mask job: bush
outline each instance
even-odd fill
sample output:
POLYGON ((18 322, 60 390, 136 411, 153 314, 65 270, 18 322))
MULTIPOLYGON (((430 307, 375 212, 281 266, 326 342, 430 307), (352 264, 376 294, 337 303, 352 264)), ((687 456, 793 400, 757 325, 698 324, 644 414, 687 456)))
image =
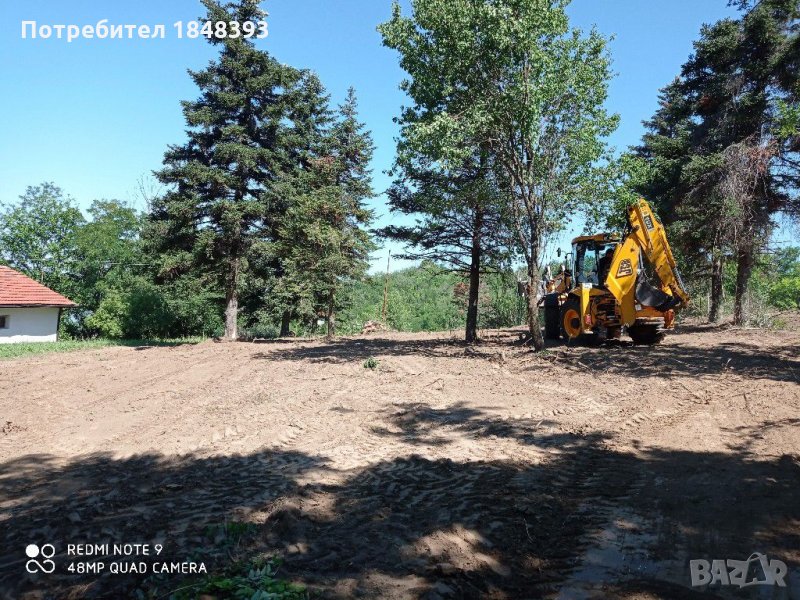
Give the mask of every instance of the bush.
POLYGON ((240 337, 245 340, 262 339, 276 339, 280 337, 280 329, 275 324, 268 322, 259 322, 253 325, 242 329, 240 337))
POLYGON ((798 277, 786 277, 780 279, 770 287, 768 295, 770 304, 778 308, 786 310, 800 308, 800 276, 798 277))
MULTIPOLYGON (((396 331, 436 331, 461 329, 465 326, 468 283, 464 277, 441 268, 430 262, 423 265, 391 273, 389 281, 388 306, 386 324, 396 331)), ((516 293, 516 275, 509 273, 483 275, 479 300, 479 326, 492 328, 517 325, 525 320, 525 307, 516 293)), ((367 277, 364 281, 355 283, 348 292, 349 306, 340 312, 338 322, 338 331, 345 334, 360 332, 365 322, 372 320, 381 320, 385 274, 367 277)))
POLYGON ((119 292, 113 290, 103 299, 95 312, 85 319, 85 324, 88 329, 97 333, 100 337, 114 339, 119 339, 123 337, 125 332, 124 328, 130 308, 125 300, 119 292))

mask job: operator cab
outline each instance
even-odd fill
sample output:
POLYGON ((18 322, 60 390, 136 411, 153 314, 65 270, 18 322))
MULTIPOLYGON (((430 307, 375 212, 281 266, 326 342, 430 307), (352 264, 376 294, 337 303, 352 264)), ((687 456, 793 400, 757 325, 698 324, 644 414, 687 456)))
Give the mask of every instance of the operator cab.
POLYGON ((573 271, 577 285, 588 283, 597 286, 603 286, 612 262, 614 252, 620 243, 619 237, 612 234, 601 234, 590 236, 580 236, 572 241, 572 254, 574 258, 574 267, 573 271))

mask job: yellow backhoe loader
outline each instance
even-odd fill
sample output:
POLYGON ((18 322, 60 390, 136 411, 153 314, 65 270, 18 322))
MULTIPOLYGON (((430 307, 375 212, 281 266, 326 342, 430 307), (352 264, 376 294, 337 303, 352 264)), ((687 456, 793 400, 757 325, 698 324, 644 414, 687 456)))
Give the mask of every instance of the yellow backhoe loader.
POLYGON ((624 328, 636 344, 656 344, 663 338, 664 332, 674 328, 675 311, 688 306, 689 297, 682 281, 663 228, 647 202, 641 199, 628 208, 628 226, 622 237, 612 234, 600 234, 576 237, 572 243, 572 250, 557 276, 544 284, 546 292, 542 299, 545 316, 545 337, 549 339, 603 338, 610 339, 619 338, 624 328))

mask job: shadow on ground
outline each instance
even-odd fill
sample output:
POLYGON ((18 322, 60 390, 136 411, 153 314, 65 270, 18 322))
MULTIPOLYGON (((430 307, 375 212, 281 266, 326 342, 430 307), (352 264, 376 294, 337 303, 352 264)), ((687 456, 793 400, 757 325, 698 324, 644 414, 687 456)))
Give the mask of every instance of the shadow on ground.
POLYGON ((744 342, 719 342, 712 346, 681 346, 679 342, 650 346, 619 345, 613 348, 577 348, 563 354, 563 364, 581 369, 589 369, 599 374, 606 373, 622 374, 633 377, 649 377, 694 376, 729 374, 755 379, 763 379, 800 383, 800 346, 786 346, 780 349, 772 348, 767 352, 756 344, 744 342))
MULTIPOLYGON (((599 346, 574 343, 548 342, 546 360, 551 360, 569 368, 589 370, 598 374, 610 373, 636 377, 657 377, 735 374, 750 378, 800 383, 800 344, 788 345, 768 352, 756 344, 746 341, 721 341, 711 346, 684 346, 678 338, 654 346, 636 346, 629 342, 609 341, 599 346)), ((256 354, 254 358, 266 360, 294 360, 336 364, 362 362, 369 357, 383 358, 417 356, 431 358, 473 358, 479 360, 498 360, 502 353, 521 349, 524 333, 520 330, 508 330, 500 332, 485 344, 470 346, 458 339, 396 339, 376 337, 345 338, 308 345, 276 343, 271 351, 256 354)))
MULTIPOLYGON (((266 451, 244 456, 187 457, 141 456, 119 460, 106 455, 84 456, 64 465, 47 456, 30 455, 0 464, 0 518, 3 524, 4 548, 0 563, 0 589, 6 598, 73 597, 119 598, 132 596, 137 588, 168 598, 170 590, 192 584, 193 579, 176 575, 162 580, 116 575, 73 575, 65 571, 67 543, 139 542, 164 543, 164 561, 205 560, 210 569, 265 553, 286 557, 281 576, 308 583, 324 597, 511 598, 549 597, 560 591, 573 598, 591 588, 608 598, 679 598, 714 597, 689 588, 688 558, 745 558, 755 551, 767 552, 797 569, 800 544, 800 465, 796 456, 754 461, 745 451, 719 453, 649 450, 635 454, 611 451, 601 436, 538 435, 527 427, 510 425, 503 430, 484 413, 457 405, 450 411, 420 407, 399 420, 402 430, 421 443, 437 437, 435 424, 447 422, 465 436, 507 435, 544 450, 535 462, 505 461, 456 462, 413 455, 396 457, 349 472, 337 472, 321 458, 291 451, 266 451), (24 549, 28 543, 55 544, 57 571, 51 575, 26 575, 24 549), (253 533, 232 543, 213 535, 216 526, 232 521, 254 522, 253 533), (612 564, 597 563, 592 548, 601 543, 617 544, 612 564), (677 572, 663 569, 663 564, 679 565, 677 572), (608 542, 623 529, 625 539, 608 542)), ((387 427, 399 424, 387 415, 387 427)), ((396 435, 379 429, 376 435, 396 435)))

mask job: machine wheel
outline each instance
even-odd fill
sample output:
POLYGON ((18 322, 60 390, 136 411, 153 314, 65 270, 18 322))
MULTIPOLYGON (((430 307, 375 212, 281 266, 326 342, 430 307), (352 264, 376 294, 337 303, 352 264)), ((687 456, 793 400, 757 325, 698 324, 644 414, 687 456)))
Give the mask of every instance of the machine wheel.
POLYGON ((545 338, 551 340, 558 340, 560 337, 560 310, 558 304, 558 296, 555 294, 545 296, 544 304, 545 338))
POLYGON ((581 335, 580 304, 577 298, 571 297, 562 305, 560 313, 560 321, 561 333, 564 338, 570 340, 576 339, 581 335))
POLYGON ((652 345, 657 344, 663 340, 664 336, 664 332, 656 325, 635 325, 627 328, 627 332, 635 344, 640 345, 652 345))

